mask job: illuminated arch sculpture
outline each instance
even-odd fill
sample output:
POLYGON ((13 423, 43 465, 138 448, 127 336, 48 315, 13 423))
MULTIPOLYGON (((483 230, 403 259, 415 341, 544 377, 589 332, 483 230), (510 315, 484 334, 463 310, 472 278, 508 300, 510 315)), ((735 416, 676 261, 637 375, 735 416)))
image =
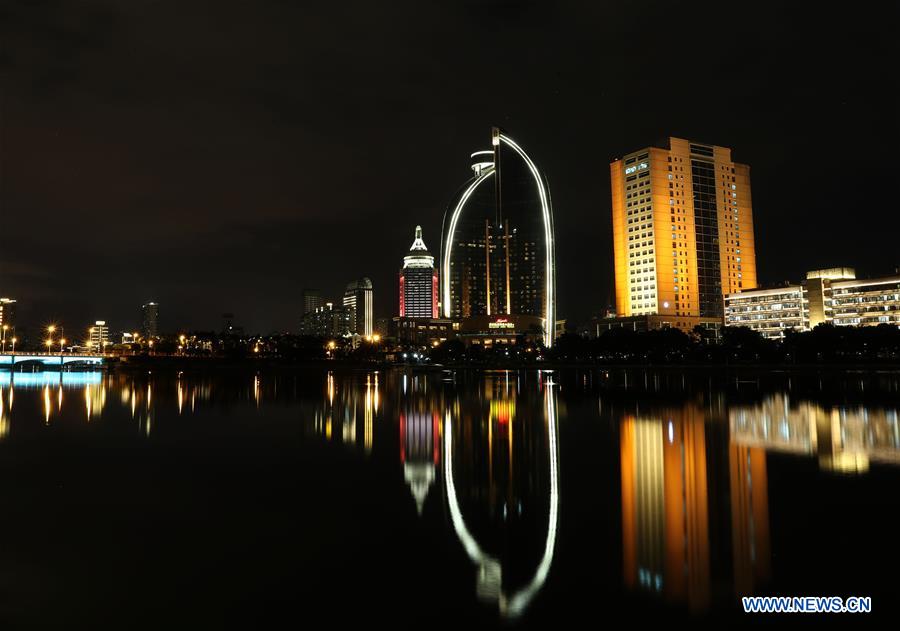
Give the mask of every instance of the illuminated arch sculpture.
MULTIPOLYGON (((553 214, 548 184, 546 179, 530 157, 515 141, 495 127, 492 132, 492 150, 472 153, 475 176, 465 184, 445 213, 442 230, 440 270, 441 296, 441 314, 447 318, 453 317, 453 297, 451 293, 451 264, 453 257, 453 245, 460 219, 473 196, 488 180, 493 180, 495 189, 499 190, 502 173, 500 158, 500 148, 505 147, 511 150, 524 165, 535 189, 543 232, 542 304, 540 316, 543 321, 544 346, 551 347, 555 338, 556 308, 555 245, 553 214)), ((497 197, 499 207, 500 193, 497 197)))

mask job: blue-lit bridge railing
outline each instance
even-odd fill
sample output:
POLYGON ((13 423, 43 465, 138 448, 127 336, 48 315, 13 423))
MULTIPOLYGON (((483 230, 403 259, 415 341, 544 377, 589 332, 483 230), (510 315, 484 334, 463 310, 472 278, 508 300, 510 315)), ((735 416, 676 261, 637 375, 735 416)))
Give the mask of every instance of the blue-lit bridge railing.
POLYGON ((81 366, 100 367, 104 361, 104 357, 98 354, 54 353, 6 353, 0 355, 0 369, 7 368, 13 368, 27 364, 39 364, 46 368, 53 368, 81 366))

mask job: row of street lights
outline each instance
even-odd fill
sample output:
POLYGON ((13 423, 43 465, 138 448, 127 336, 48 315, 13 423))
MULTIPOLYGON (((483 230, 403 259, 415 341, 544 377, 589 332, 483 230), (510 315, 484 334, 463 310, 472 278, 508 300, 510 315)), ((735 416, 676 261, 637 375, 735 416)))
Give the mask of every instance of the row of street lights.
MULTIPOLYGON (((48 355, 51 351, 51 348, 53 344, 53 334, 56 330, 57 327, 54 325, 49 325, 47 329, 49 336, 45 343, 48 349, 48 355)), ((60 336, 59 340, 60 350, 60 354, 64 353, 63 352, 66 340, 63 336, 64 332, 64 328, 60 326, 60 336)))

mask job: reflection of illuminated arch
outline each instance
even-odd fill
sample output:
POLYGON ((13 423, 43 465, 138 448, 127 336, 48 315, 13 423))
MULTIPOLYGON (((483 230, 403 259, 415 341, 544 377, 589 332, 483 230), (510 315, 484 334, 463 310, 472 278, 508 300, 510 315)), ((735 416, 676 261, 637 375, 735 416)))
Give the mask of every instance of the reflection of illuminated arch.
MULTIPOLYGON (((497 597, 501 613, 510 617, 516 617, 522 613, 535 595, 543 586, 553 560, 558 522, 559 499, 557 427, 556 414, 556 400, 550 382, 545 389, 549 450, 550 498, 548 513, 547 535, 541 560, 530 582, 511 594, 505 594, 500 587, 497 597)), ((452 420, 449 410, 445 415, 444 440, 444 482, 453 526, 458 538, 472 561, 479 566, 479 580, 496 580, 499 588, 501 567, 498 560, 483 550, 468 529, 459 506, 453 474, 453 459, 452 420)))
MULTIPOLYGON (((503 143, 517 153, 527 166, 535 182, 540 200, 545 242, 545 266, 544 343, 547 347, 552 346, 555 334, 555 251, 552 207, 548 188, 540 171, 525 151, 513 140, 495 128, 493 134, 493 143, 495 147, 503 143)), ((466 203, 477 187, 496 171, 490 167, 481 172, 464 191, 450 216, 450 221, 443 246, 441 266, 442 300, 444 317, 451 318, 450 287, 450 262, 452 246, 459 217, 466 203)))

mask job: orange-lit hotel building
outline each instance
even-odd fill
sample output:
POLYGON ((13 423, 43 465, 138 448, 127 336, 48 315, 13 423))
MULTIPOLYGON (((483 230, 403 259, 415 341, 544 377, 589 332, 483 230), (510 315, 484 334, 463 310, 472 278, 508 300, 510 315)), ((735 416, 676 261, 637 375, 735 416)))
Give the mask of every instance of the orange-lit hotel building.
POLYGON ((688 331, 698 324, 720 324, 723 318, 723 295, 757 286, 749 165, 732 162, 731 149, 670 137, 668 148, 648 147, 630 153, 610 163, 616 294, 616 316, 649 328, 672 326, 688 331))

